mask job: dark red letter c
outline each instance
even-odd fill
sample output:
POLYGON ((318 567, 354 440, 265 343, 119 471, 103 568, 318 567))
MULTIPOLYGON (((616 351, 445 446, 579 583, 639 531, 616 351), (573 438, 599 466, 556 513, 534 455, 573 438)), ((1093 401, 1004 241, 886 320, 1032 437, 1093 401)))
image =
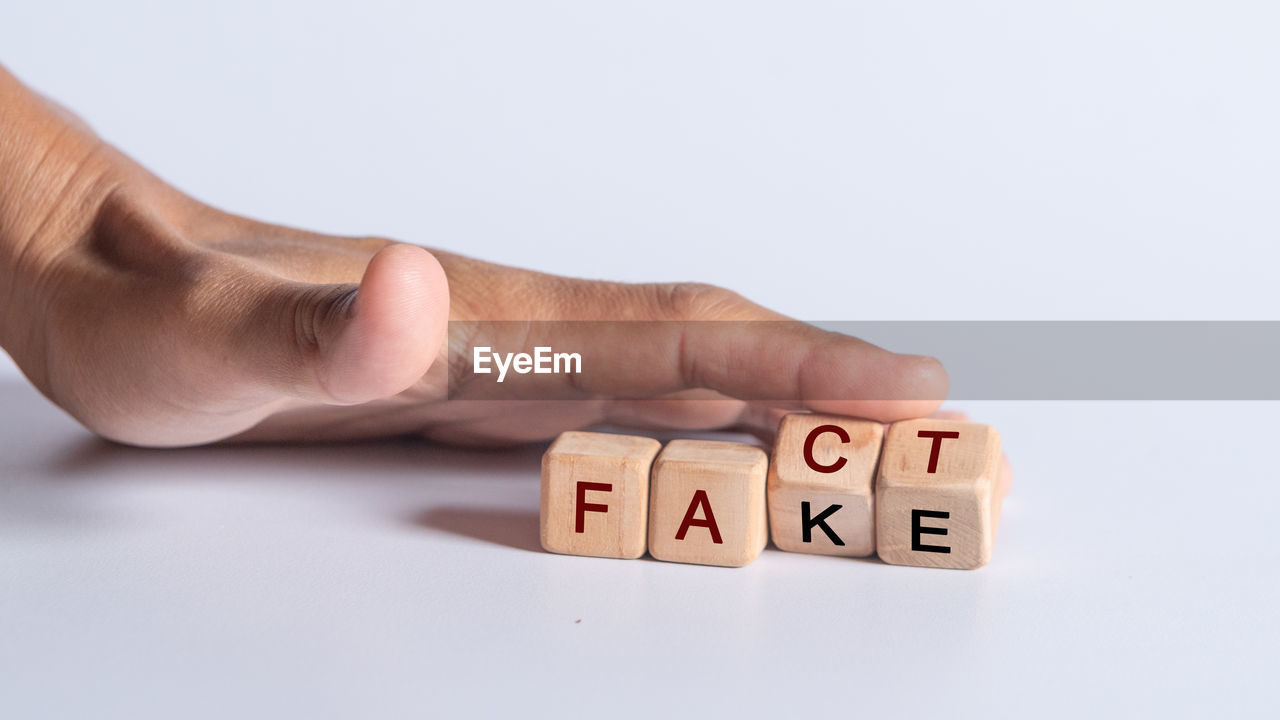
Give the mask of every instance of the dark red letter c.
POLYGON ((817 437, 825 433, 832 433, 838 436, 843 443, 850 443, 850 437, 844 429, 836 425, 827 424, 816 427, 810 432, 805 441, 803 451, 805 463, 813 470, 822 473, 833 473, 838 471, 846 464, 847 459, 841 455, 835 462, 829 465, 822 465, 813 458, 813 447, 817 437))

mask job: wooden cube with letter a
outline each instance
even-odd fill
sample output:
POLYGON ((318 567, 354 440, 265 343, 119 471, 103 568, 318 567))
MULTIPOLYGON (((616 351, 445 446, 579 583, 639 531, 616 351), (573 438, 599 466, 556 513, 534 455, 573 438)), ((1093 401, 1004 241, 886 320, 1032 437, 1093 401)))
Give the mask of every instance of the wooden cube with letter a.
POLYGON ((754 561, 767 543, 766 489, 767 457, 759 448, 744 444, 714 441, 674 440, 665 447, 654 463, 650 494, 649 552, 659 560, 738 567, 754 561))
POLYGON ((650 469, 662 444, 651 438, 591 432, 565 432, 560 435, 543 456, 541 480, 541 543, 546 550, 557 553, 618 558, 639 558, 647 548, 648 502, 650 469))
POLYGON ((874 488, 884 429, 882 423, 843 417, 795 412, 784 417, 778 429, 768 478, 768 502, 771 534, 775 545, 785 551, 848 556, 869 556, 875 551, 875 501, 874 488))
POLYGON ((920 419, 893 423, 886 434, 877 483, 877 551, 882 560, 891 564, 970 569, 979 568, 990 560, 1002 498, 998 485, 1001 457, 1000 436, 994 428, 985 425, 943 420, 920 419))

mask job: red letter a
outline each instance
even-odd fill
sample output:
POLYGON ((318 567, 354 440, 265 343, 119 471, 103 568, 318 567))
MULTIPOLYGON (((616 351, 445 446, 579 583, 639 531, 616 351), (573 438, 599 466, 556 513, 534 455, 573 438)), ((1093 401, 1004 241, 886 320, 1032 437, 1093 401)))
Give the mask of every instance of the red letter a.
POLYGON ((688 508, 676 535, 675 539, 684 540, 688 529, 692 526, 707 527, 709 531, 714 544, 723 544, 706 492, 700 489, 695 491, 692 501, 688 508), (695 511, 702 506, 705 519, 695 519, 695 511))

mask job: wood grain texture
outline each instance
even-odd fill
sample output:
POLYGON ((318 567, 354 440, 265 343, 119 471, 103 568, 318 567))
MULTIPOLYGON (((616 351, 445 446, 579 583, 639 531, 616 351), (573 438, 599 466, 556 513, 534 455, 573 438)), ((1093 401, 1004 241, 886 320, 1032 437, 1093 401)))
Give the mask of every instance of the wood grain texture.
POLYGON ((943 420, 921 419, 893 423, 886 434, 877 483, 877 552, 883 561, 894 564, 967 569, 979 568, 990 560, 1002 497, 997 487, 1001 457, 1000 436, 994 428, 985 425, 943 420), (955 438, 920 437, 920 433, 957 433, 955 438), (935 442, 939 443, 933 472, 928 471, 935 442))
POLYGON ((591 432, 565 432, 560 435, 542 457, 540 514, 542 547, 556 553, 631 559, 642 557, 647 547, 649 478, 652 463, 662 444, 652 438, 591 432))
POLYGON ((718 441, 674 440, 665 447, 654 463, 650 495, 649 552, 658 560, 737 567, 753 562, 767 544, 766 481, 768 459, 763 450, 749 445, 718 441), (682 538, 678 537, 687 517, 695 521, 687 527, 682 538))
POLYGON ((882 423, 837 416, 794 412, 782 418, 776 438, 768 478, 768 500, 770 529, 774 545, 785 551, 857 557, 870 556, 875 550, 875 481, 884 432, 882 423), (836 427, 843 431, 848 440, 829 429, 814 435, 811 454, 814 464, 833 470, 827 473, 811 467, 805 457, 805 446, 810 434, 824 427, 836 427))

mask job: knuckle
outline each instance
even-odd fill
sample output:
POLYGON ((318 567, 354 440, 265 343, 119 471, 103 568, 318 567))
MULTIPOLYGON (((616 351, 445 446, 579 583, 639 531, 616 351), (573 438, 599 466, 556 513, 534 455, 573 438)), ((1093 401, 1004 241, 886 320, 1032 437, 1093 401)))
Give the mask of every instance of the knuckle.
POLYGON ((740 304, 742 300, 738 294, 730 290, 711 284, 691 282, 681 282, 656 286, 655 290, 660 311, 664 316, 680 320, 689 320, 713 318, 740 304))
POLYGON ((309 364, 321 361, 332 338, 329 330, 335 327, 339 319, 350 312, 359 286, 314 285, 292 293, 291 302, 291 312, 287 313, 286 320, 292 323, 290 336, 294 345, 295 357, 309 364))
POLYGON ((232 322, 242 312, 253 308, 245 306, 260 290, 264 283, 245 268, 232 263, 213 253, 195 251, 186 254, 174 262, 163 288, 156 288, 176 299, 172 307, 161 309, 160 313, 171 321, 184 323, 188 327, 199 327, 214 330, 232 322))

